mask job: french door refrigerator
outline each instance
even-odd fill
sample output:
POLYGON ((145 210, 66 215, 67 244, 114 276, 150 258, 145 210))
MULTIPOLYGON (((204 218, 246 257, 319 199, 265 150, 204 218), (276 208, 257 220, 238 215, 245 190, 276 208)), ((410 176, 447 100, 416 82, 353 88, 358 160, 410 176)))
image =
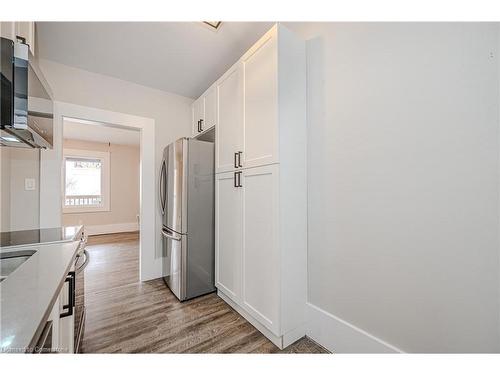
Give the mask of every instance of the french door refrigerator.
POLYGON ((214 143, 185 138, 181 138, 167 146, 164 150, 159 179, 159 196, 162 221, 163 269, 165 282, 178 299, 181 301, 215 291, 214 270, 215 265, 214 242, 214 143))

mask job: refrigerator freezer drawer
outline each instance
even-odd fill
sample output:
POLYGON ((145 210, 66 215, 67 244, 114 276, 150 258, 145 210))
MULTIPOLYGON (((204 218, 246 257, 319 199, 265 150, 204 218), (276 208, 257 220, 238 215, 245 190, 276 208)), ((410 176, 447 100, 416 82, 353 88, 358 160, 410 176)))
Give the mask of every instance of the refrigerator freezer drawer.
POLYGON ((162 231, 163 238, 162 239, 164 259, 163 268, 164 279, 167 285, 179 300, 183 300, 186 299, 186 263, 185 259, 186 255, 187 239, 185 235, 179 235, 169 229, 164 227, 162 231))

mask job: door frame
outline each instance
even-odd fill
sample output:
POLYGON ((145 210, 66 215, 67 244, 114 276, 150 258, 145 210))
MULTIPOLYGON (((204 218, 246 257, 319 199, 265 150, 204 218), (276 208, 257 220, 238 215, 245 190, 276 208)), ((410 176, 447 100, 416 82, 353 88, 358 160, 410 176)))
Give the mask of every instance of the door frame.
POLYGON ((73 118, 90 121, 112 126, 139 130, 140 134, 140 268, 139 277, 141 281, 151 280, 162 276, 162 258, 157 256, 158 252, 156 248, 156 182, 155 151, 155 123, 154 119, 63 102, 54 101, 54 128, 53 149, 41 151, 40 176, 40 228, 58 227, 62 225, 62 195, 61 188, 63 149, 63 124, 64 118, 73 118))

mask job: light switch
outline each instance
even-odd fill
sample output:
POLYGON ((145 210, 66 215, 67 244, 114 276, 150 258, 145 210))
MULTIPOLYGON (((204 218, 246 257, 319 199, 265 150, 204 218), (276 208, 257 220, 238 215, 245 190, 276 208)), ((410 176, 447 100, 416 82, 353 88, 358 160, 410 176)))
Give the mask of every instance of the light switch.
POLYGON ((33 178, 25 178, 25 190, 27 191, 31 191, 36 189, 36 180, 33 178))

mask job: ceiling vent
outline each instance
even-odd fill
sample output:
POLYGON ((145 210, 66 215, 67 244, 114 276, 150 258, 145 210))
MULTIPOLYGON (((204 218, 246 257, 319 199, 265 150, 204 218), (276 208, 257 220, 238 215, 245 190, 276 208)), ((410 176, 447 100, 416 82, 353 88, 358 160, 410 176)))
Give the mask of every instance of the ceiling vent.
POLYGON ((219 29, 222 22, 223 21, 203 21, 203 23, 209 26, 214 31, 219 29))

